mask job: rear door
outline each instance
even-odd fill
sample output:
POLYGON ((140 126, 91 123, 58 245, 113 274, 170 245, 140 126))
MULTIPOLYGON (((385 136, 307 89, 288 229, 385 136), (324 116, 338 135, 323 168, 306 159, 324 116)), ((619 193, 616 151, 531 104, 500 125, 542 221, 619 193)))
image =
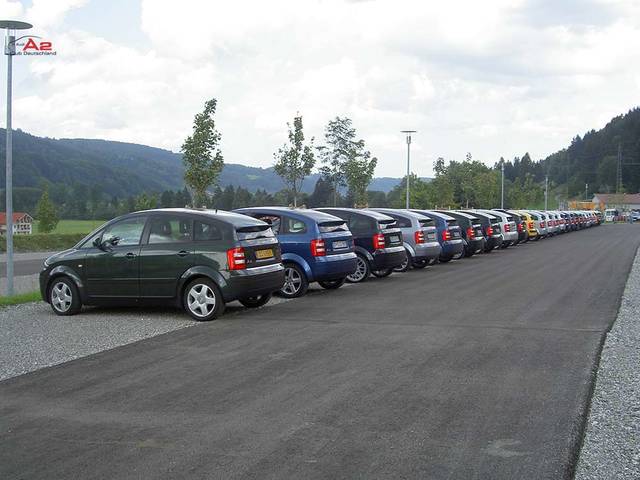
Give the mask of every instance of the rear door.
POLYGON ((460 227, 457 220, 455 219, 448 219, 450 220, 446 220, 447 226, 447 228, 451 235, 451 240, 457 240, 462 238, 461 228, 460 227))
POLYGON ((378 223, 381 232, 385 238, 385 248, 403 246, 403 238, 402 231, 396 226, 396 222, 393 218, 388 220, 379 220, 378 223))
POLYGON ((432 219, 419 219, 419 224, 424 233, 426 242, 433 242, 437 241, 437 230, 434 223, 432 219))
POLYGON ((140 253, 140 297, 145 298, 173 298, 177 292, 178 280, 184 272, 194 265, 193 219, 186 215, 159 213, 151 216, 140 253))
POLYGON ((352 235, 345 221, 343 220, 330 220, 328 221, 322 221, 318 222, 318 227, 321 237, 325 242, 326 255, 332 255, 353 252, 353 240, 352 235))

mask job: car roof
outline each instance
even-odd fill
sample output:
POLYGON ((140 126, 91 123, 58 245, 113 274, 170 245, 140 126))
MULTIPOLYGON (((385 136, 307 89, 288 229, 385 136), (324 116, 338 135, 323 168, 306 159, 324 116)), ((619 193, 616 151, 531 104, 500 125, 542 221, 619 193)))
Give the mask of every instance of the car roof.
POLYGON ((446 220, 455 220, 455 218, 448 215, 444 213, 437 211, 429 210, 423 209, 425 210, 419 210, 419 212, 426 212, 424 213, 428 216, 434 215, 432 216, 440 218, 446 220))
POLYGON ((430 220, 430 218, 424 215, 410 210, 404 209, 380 208, 371 208, 370 210, 377 211, 375 212, 386 214, 396 214, 401 215, 418 220, 430 220))
POLYGON ((235 212, 241 212, 239 213, 249 212, 269 214, 278 214, 287 215, 293 218, 306 219, 310 219, 317 222, 336 221, 344 221, 340 218, 325 212, 311 209, 293 209, 288 207, 276 206, 270 207, 266 206, 264 207, 248 207, 235 210, 235 212))
POLYGON ((364 209, 349 208, 339 207, 323 207, 315 210, 319 210, 317 211, 328 213, 327 210, 332 211, 342 212, 349 213, 353 213, 368 216, 376 220, 393 220, 393 218, 378 212, 372 210, 364 209))
POLYGON ((155 213, 174 213, 185 214, 208 218, 224 221, 232 224, 237 227, 260 225, 264 224, 264 222, 242 214, 223 210, 211 209, 172 208, 162 208, 158 209, 152 209, 134 212, 125 216, 131 216, 155 213))
POLYGON ((466 218, 470 220, 476 218, 473 214, 456 210, 452 211, 451 210, 451 215, 458 215, 464 218, 466 218))
POLYGON ((475 214, 482 215, 491 219, 495 220, 499 220, 499 217, 491 212, 492 211, 483 210, 477 209, 479 210, 465 210, 465 213, 475 214))

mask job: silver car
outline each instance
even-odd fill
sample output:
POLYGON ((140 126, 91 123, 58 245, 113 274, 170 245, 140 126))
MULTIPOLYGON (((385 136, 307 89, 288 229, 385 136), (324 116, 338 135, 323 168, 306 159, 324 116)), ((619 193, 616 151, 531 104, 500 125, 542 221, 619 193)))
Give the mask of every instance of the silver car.
POLYGON ((546 218, 542 212, 534 210, 527 210, 533 218, 535 223, 535 227, 538 232, 538 238, 545 238, 549 233, 547 227, 546 218))
POLYGON ((501 211, 495 210, 488 210, 478 209, 478 211, 488 213, 498 218, 501 228, 501 232, 503 239, 502 247, 505 248, 518 241, 518 234, 516 222, 513 216, 501 211))
POLYGON ((395 269, 395 271, 405 271, 412 267, 419 268, 423 268, 439 257, 442 248, 437 238, 437 230, 434 224, 433 220, 422 214, 403 209, 375 208, 370 209, 396 219, 396 227, 402 230, 404 246, 407 254, 407 261, 395 269))

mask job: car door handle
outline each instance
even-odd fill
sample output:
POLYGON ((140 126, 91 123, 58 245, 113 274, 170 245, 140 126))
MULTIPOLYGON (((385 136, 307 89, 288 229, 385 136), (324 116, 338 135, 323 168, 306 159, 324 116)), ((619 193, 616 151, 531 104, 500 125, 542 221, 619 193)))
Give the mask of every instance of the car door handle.
POLYGON ((125 255, 125 257, 128 259, 132 259, 136 257, 136 255, 134 253, 130 252, 125 255))
POLYGON ((177 253, 178 256, 183 257, 187 256, 190 253, 187 251, 182 250, 177 253))

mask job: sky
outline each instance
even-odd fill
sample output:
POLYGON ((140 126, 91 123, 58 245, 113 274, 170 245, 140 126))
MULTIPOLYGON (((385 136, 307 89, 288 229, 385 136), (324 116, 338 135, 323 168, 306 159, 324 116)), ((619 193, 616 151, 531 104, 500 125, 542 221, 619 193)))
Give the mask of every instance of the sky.
MULTIPOLYGON (((287 125, 298 112, 303 118, 306 135, 322 145, 326 122, 337 116, 348 116, 378 162, 376 176, 403 176, 406 170, 406 144, 401 129, 417 130, 411 146, 412 172, 430 177, 435 159, 463 160, 467 153, 492 166, 501 156, 510 159, 528 152, 537 160, 568 145, 575 135, 603 127, 611 118, 637 106, 640 87, 640 0, 459 0, 452 2, 425 0, 277 0, 267 1, 169 0, 0 0, 0 18, 26 20, 35 26, 30 32, 52 42, 57 56, 14 57, 14 126, 35 135, 59 138, 99 138, 144 144, 177 151, 192 128, 193 117, 212 96, 219 100, 215 123, 222 134, 222 150, 226 162, 265 167, 273 165, 273 153, 286 141, 287 125)), ((1 61, 0 103, 5 104, 6 61, 1 61)))

